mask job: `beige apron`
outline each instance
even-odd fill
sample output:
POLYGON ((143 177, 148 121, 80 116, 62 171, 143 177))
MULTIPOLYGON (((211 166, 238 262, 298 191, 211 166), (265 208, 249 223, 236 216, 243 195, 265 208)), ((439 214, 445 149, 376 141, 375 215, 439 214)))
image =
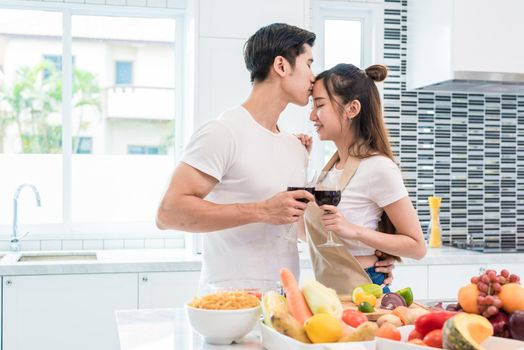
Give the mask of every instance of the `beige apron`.
MULTIPOLYGON (((320 218, 322 214, 322 211, 315 202, 310 202, 305 213, 305 218, 310 254, 316 280, 327 286, 336 290, 338 294, 350 294, 356 286, 372 282, 370 278, 353 255, 351 254, 346 246, 323 248, 318 248, 318 245, 327 241, 327 235, 322 226, 320 218)), ((339 188, 343 191, 355 173, 360 163, 360 159, 353 157, 349 157, 339 180, 339 188)), ((326 171, 331 169, 339 159, 338 153, 335 153, 326 165, 323 170, 326 171)), ((344 244, 345 242, 339 239, 337 235, 333 235, 333 238, 336 242, 344 244)))

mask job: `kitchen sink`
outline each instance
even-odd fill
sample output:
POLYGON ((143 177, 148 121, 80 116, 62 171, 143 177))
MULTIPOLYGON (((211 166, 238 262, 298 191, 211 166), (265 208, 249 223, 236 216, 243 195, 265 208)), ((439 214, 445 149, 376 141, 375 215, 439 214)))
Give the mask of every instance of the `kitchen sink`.
POLYGON ((16 261, 21 262, 41 262, 64 261, 96 261, 97 257, 96 253, 85 253, 40 253, 22 254, 20 258, 16 261))

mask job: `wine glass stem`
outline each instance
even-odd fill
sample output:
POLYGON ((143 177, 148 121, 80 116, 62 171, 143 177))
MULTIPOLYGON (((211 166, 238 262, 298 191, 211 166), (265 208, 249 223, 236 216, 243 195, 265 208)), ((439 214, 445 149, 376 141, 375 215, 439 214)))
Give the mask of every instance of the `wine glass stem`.
POLYGON ((295 223, 292 223, 289 228, 290 229, 287 229, 284 235, 284 238, 291 242, 297 242, 297 238, 295 228, 295 223))

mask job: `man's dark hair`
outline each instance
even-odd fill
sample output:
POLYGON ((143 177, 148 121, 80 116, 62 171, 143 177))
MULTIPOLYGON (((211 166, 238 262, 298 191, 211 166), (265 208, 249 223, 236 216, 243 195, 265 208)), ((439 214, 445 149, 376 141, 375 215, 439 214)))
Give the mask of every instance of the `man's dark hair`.
POLYGON ((282 56, 294 67, 296 57, 304 52, 304 43, 313 46, 316 37, 315 33, 297 27, 282 23, 273 23, 273 24, 260 28, 257 32, 250 37, 244 46, 244 58, 246 66, 250 73, 251 82, 265 81, 276 56, 282 56))

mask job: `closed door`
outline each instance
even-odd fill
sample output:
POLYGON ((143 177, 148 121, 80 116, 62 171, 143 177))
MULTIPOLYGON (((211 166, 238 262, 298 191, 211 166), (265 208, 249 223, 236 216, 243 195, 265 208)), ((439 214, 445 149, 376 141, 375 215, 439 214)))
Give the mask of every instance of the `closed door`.
POLYGON ((186 271, 182 272, 161 272, 139 273, 139 308, 143 309, 150 308, 165 308, 182 307, 188 302, 197 296, 198 285, 200 273, 199 271, 186 271))
POLYGON ((20 350, 51 349, 56 350, 118 350, 119 346, 115 315, 116 310, 137 308, 138 297, 137 274, 64 275, 14 276, 3 278, 3 349, 20 350))

